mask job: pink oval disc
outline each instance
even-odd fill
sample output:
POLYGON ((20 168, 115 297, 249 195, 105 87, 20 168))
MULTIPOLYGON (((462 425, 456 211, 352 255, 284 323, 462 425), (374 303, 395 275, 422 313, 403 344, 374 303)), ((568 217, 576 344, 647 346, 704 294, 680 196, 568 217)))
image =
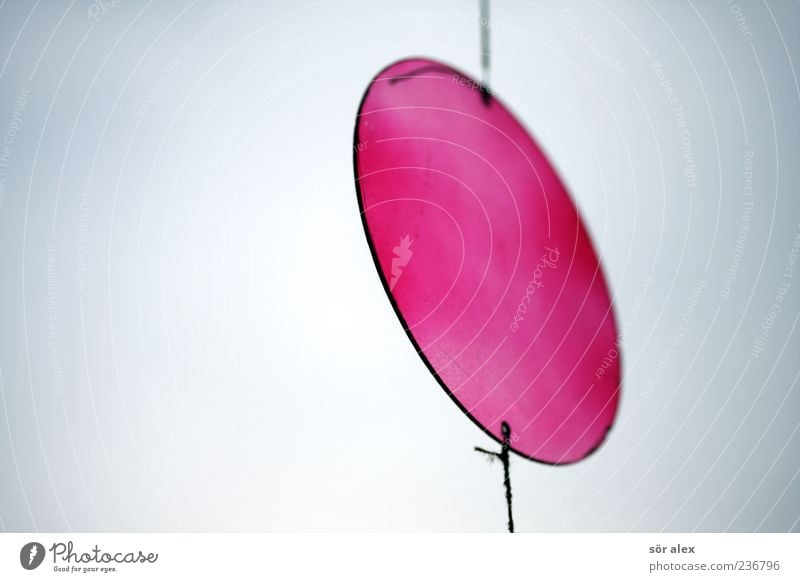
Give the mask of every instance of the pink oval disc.
POLYGON ((397 62, 381 72, 368 87, 361 105, 355 131, 354 156, 357 188, 363 223, 378 272, 398 316, 420 356, 449 395, 485 432, 502 442, 501 422, 510 424, 510 449, 530 459, 557 464, 579 461, 599 446, 613 422, 619 399, 620 368, 616 329, 611 302, 596 253, 572 200, 543 152, 510 112, 474 80, 445 65, 430 60, 414 59, 397 62))

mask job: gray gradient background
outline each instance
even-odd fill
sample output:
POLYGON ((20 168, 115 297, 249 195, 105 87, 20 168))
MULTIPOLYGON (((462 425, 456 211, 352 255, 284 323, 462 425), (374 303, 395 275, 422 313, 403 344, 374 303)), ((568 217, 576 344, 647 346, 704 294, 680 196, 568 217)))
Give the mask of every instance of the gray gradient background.
MULTIPOLYGON (((370 77, 391 61, 414 55, 435 57, 478 75, 477 1, 353 2, 119 2, 100 10, 79 2, 0 2, 0 148, 8 146, 0 181, 0 524, 4 530, 504 530, 501 471, 471 449, 492 444, 450 401, 415 354, 380 287, 360 224, 352 176, 351 141, 356 108, 370 77)), ((569 16, 553 3, 510 0, 492 6, 493 89, 537 136, 569 183, 602 255, 624 334, 624 394, 615 428, 604 446, 587 461, 558 469, 514 458, 512 468, 517 526, 526 531, 783 531, 800 529, 799 269, 785 271, 800 222, 800 93, 795 65, 800 57, 798 2, 571 2, 569 16), (745 195, 745 157, 752 151, 752 196, 745 195), (780 313, 769 315, 784 284, 780 313), (673 109, 684 107, 684 134, 673 109)))

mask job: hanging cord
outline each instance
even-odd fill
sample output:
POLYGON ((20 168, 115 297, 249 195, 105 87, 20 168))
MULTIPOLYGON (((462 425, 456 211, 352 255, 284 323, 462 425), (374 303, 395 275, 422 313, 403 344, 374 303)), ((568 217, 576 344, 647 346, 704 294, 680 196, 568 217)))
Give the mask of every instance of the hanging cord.
POLYGON ((480 447, 473 447, 476 451, 489 455, 492 460, 496 458, 502 462, 504 471, 504 483, 508 517, 508 527, 509 533, 514 533, 514 526, 512 508, 512 497, 510 477, 510 466, 509 449, 511 440, 510 437, 511 434, 510 427, 504 420, 501 424, 501 430, 503 437, 501 452, 499 453, 487 450, 480 447))
POLYGON ((490 58, 490 40, 489 17, 489 0, 480 0, 480 17, 479 21, 480 31, 481 55, 481 90, 483 99, 485 104, 489 104, 490 90, 489 92, 490 70, 491 61, 490 58))

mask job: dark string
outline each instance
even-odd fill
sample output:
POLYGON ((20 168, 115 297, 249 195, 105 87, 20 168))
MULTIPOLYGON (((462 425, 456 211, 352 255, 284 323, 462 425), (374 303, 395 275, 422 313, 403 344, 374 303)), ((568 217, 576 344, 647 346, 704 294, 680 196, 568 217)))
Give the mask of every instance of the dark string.
POLYGON ((485 105, 489 103, 490 91, 489 92, 490 69, 490 58, 489 13, 489 0, 480 0, 480 17, 479 21, 481 45, 481 66, 482 72, 481 87, 480 87, 485 105))
POLYGON ((489 3, 489 0, 480 0, 480 17, 481 55, 482 80, 487 86, 489 83, 490 57, 489 3))
POLYGON ((508 527, 509 533, 514 533, 514 526, 512 508, 512 497, 510 477, 510 463, 509 452, 511 431, 507 422, 503 421, 501 424, 501 428, 503 439, 500 453, 484 449, 480 447, 474 447, 476 451, 489 455, 491 459, 498 458, 502 462, 504 471, 504 483, 508 517, 508 527))

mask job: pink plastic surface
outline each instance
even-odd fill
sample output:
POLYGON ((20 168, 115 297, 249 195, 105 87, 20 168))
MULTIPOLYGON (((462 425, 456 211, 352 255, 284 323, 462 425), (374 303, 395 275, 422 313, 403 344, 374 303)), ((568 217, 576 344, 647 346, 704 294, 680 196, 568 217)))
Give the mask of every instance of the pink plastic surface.
POLYGON ((445 390, 479 426, 500 442, 502 420, 511 426, 510 448, 529 459, 558 464, 579 461, 599 446, 613 422, 619 397, 620 369, 616 329, 610 298, 596 254, 575 207, 551 164, 528 133, 503 105, 471 79, 445 65, 432 61, 416 59, 397 62, 380 73, 367 88, 357 122, 354 149, 357 190, 367 237, 384 286, 401 321, 418 352, 445 390))

